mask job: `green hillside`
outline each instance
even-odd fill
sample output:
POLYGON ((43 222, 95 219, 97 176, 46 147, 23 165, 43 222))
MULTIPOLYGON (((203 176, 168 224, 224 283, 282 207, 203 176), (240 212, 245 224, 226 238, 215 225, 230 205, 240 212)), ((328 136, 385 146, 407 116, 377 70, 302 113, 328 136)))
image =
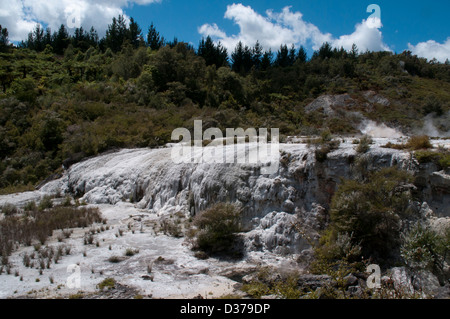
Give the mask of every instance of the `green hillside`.
POLYGON ((323 94, 347 94, 358 102, 351 110, 371 119, 409 132, 422 126, 422 119, 429 114, 441 118, 450 110, 450 65, 426 61, 407 52, 396 54, 385 52, 358 52, 356 47, 351 52, 331 48, 330 44, 325 44, 308 59, 303 48, 297 49, 283 46, 275 53, 265 51, 257 44, 253 48, 238 46, 230 55, 222 46, 214 44, 209 38, 201 42, 198 49, 179 41, 165 42, 152 25, 147 41, 143 41, 142 32, 133 24, 119 26, 117 20, 110 27, 106 37, 99 41, 92 29, 90 34, 79 29, 74 37, 62 31, 46 38, 42 29, 30 34, 29 40, 16 47, 0 45, 0 166, 0 188, 2 193, 30 189, 53 173, 61 171, 63 163, 67 166, 83 159, 111 149, 129 147, 157 147, 169 142, 172 130, 178 127, 193 128, 193 119, 202 119, 205 127, 256 127, 279 128, 282 135, 315 134, 328 127, 333 134, 356 134, 359 119, 352 116, 345 108, 335 117, 328 117, 319 111, 306 112, 304 107, 323 94), (369 110, 364 103, 364 93, 372 91, 390 100, 389 106, 375 103, 369 110))

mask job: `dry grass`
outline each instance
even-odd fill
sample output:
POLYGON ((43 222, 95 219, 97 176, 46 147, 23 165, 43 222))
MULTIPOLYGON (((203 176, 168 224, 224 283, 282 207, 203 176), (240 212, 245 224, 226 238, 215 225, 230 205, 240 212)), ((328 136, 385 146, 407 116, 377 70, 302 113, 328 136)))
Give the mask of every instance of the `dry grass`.
POLYGON ((86 227, 102 220, 100 212, 97 208, 54 207, 56 208, 47 209, 43 211, 36 210, 24 212, 5 217, 0 223, 0 254, 9 256, 16 244, 30 246, 37 241, 42 245, 47 241, 48 237, 52 236, 54 230, 66 230, 69 228, 86 227))
POLYGON ((408 140, 407 144, 406 144, 408 148, 413 150, 428 149, 432 148, 432 145, 428 136, 424 135, 422 136, 413 136, 408 140))
POLYGON ((420 136, 414 136, 410 137, 410 138, 406 144, 394 144, 390 142, 383 146, 385 148, 390 148, 400 150, 417 150, 428 149, 433 148, 433 147, 428 136, 424 135, 420 136))

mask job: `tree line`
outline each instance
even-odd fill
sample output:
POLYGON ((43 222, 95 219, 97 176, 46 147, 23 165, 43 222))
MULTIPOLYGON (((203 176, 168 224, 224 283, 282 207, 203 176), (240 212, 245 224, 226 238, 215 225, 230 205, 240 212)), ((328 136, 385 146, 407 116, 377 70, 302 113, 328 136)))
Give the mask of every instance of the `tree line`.
MULTIPOLYGON (((41 52, 45 50, 62 56, 69 46, 84 52, 92 47, 103 52, 110 50, 114 53, 120 52, 124 46, 130 45, 135 48, 148 47, 155 51, 165 46, 174 47, 179 43, 177 37, 168 42, 156 29, 153 23, 149 26, 146 38, 137 22, 131 17, 127 23, 123 15, 113 18, 103 38, 99 38, 98 32, 92 27, 87 31, 82 27, 76 28, 72 36, 68 31, 65 25, 61 24, 60 28, 54 32, 48 27, 44 29, 38 24, 28 35, 27 40, 19 42, 19 47, 41 52)), ((196 55, 204 58, 207 66, 214 65, 218 68, 225 66, 242 75, 248 74, 253 68, 259 70, 266 70, 271 67, 290 67, 296 62, 305 63, 308 59, 306 49, 302 46, 297 50, 293 44, 290 48, 285 44, 281 45, 278 51, 274 53, 271 49, 265 51, 258 40, 252 48, 239 41, 234 50, 229 54, 228 50, 220 43, 215 43, 210 36, 202 38, 196 51, 190 44, 184 43, 187 48, 195 51, 196 55)), ((329 43, 324 43, 322 47, 313 54, 312 58, 329 58, 343 55, 347 52, 343 48, 339 50, 333 49, 329 43)), ((0 52, 5 52, 8 48, 8 30, 0 27, 0 52)), ((356 45, 349 54, 357 54, 356 45)))

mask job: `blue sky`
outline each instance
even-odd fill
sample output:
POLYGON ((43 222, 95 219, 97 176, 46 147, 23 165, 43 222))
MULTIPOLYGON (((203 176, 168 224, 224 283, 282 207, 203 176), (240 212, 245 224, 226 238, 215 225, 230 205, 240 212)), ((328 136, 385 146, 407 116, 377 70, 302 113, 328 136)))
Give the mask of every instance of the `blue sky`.
POLYGON ((239 40, 251 46, 258 39, 267 48, 276 49, 281 43, 303 45, 312 53, 324 40, 347 49, 354 41, 361 50, 389 50, 393 52, 401 52, 408 49, 419 55, 430 59, 434 57, 443 62, 450 57, 450 20, 448 16, 450 9, 450 0, 419 1, 415 0, 372 0, 368 1, 354 0, 329 1, 323 0, 278 1, 268 0, 231 1, 221 0, 215 1, 182 0, 0 0, 0 24, 8 28, 11 40, 16 41, 23 39, 36 23, 56 29, 61 23, 66 23, 68 15, 77 11, 82 26, 88 29, 92 24, 102 36, 113 15, 124 14, 137 20, 145 35, 150 22, 154 23, 158 31, 168 40, 175 38, 197 45, 202 36, 210 35, 217 41, 221 41, 230 51, 239 40), (370 4, 379 4, 382 20, 368 19, 371 14, 365 11, 370 4))
POLYGON ((136 19, 144 29, 152 20, 160 32, 170 39, 176 36, 180 39, 197 44, 201 36, 198 32, 198 27, 206 23, 215 23, 228 32, 234 34, 239 32, 239 28, 230 19, 225 19, 224 15, 228 5, 235 3, 241 3, 246 6, 251 6, 257 13, 264 14, 267 9, 272 9, 276 12, 287 6, 291 6, 291 11, 300 11, 303 15, 303 19, 315 25, 323 32, 327 32, 337 36, 352 33, 356 24, 367 18, 371 14, 366 12, 366 8, 372 3, 380 5, 381 10, 382 30, 384 41, 394 51, 401 52, 408 48, 407 43, 415 44, 431 40, 443 43, 450 35, 450 1, 446 0, 429 1, 403 0, 387 1, 383 0, 359 1, 351 0, 329 1, 325 0, 291 1, 258 0, 254 1, 205 1, 163 0, 163 2, 144 6, 136 5, 125 9, 126 13, 136 19))

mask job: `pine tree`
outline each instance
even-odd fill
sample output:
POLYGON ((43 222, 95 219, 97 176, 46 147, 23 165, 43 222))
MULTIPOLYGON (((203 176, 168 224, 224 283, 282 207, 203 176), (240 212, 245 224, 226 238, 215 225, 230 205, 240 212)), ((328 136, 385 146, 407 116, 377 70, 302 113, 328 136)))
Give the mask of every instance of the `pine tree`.
POLYGON ((231 56, 233 64, 232 65, 232 70, 243 75, 249 72, 253 66, 254 62, 253 50, 246 45, 244 46, 240 40, 231 56))
POLYGON ((302 46, 301 46, 297 54, 297 58, 296 60, 302 63, 305 63, 307 60, 307 54, 306 49, 302 46))
POLYGON ((161 48, 164 44, 164 38, 161 37, 159 33, 155 28, 153 24, 152 22, 148 30, 147 37, 147 45, 153 50, 157 50, 161 48))
POLYGON ((263 49, 259 41, 257 41, 253 49, 253 64, 257 70, 261 68, 261 62, 263 55, 262 51, 263 49))
POLYGON ((333 52, 331 44, 327 42, 326 42, 320 47, 319 51, 316 51, 313 55, 314 58, 318 58, 323 59, 329 58, 328 59, 333 57, 333 52))
POLYGON ((244 74, 249 72, 252 68, 254 64, 253 55, 252 49, 250 48, 246 45, 244 48, 243 65, 243 70, 244 74))
POLYGON ((48 44, 49 45, 53 47, 53 40, 51 30, 49 27, 47 27, 45 32, 44 41, 44 46, 45 48, 48 44))
POLYGON ((273 61, 273 54, 270 48, 269 51, 265 51, 262 57, 261 62, 261 70, 265 71, 265 70, 269 69, 272 65, 273 61))
POLYGON ((106 48, 110 48, 113 52, 117 52, 121 50, 121 47, 125 39, 129 39, 129 31, 126 25, 123 15, 119 15, 118 18, 113 17, 112 24, 108 26, 104 43, 106 48))
POLYGON ((97 31, 93 28, 95 27, 91 27, 90 31, 89 32, 89 42, 90 46, 97 47, 99 42, 99 39, 97 31))
POLYGON ((37 24, 32 34, 33 44, 33 49, 39 52, 43 51, 45 47, 44 40, 44 31, 41 27, 40 24, 37 24))
POLYGON ((0 52, 4 52, 7 50, 9 42, 8 37, 8 32, 7 28, 2 28, 1 24, 0 26, 0 52))
POLYGON ((86 51, 89 47, 90 46, 89 42, 89 38, 88 34, 84 31, 82 27, 75 29, 74 35, 72 38, 72 44, 74 48, 78 48, 82 50, 82 51, 86 51))
POLYGON ((234 51, 231 55, 232 63, 232 70, 238 73, 239 73, 243 70, 244 64, 244 47, 241 41, 239 41, 234 51))
POLYGON ((296 60, 297 57, 296 52, 295 46, 293 43, 289 51, 288 58, 288 66, 292 66, 296 60))
POLYGON ((167 42, 167 45, 171 48, 172 48, 176 47, 179 42, 178 38, 177 37, 173 37, 175 38, 171 41, 167 42))
POLYGON ((61 25, 58 31, 54 36, 54 52, 57 54, 61 55, 65 52, 64 51, 68 46, 70 42, 69 34, 68 33, 63 23, 61 25))
POLYGON ((217 68, 228 65, 228 56, 227 49, 223 47, 220 41, 216 46, 211 38, 209 35, 205 40, 203 37, 198 46, 197 55, 202 57, 205 59, 206 65, 216 65, 216 69, 217 68))
POLYGON ((130 43, 134 48, 138 48, 141 42, 142 36, 142 31, 141 29, 135 20, 131 17, 130 19, 128 33, 128 38, 130 42, 130 43))
POLYGON ((358 49, 355 43, 353 43, 350 53, 350 57, 353 59, 355 59, 358 55, 358 49))
POLYGON ((281 67, 286 67, 290 65, 289 50, 287 47, 287 45, 283 44, 285 45, 281 45, 276 57, 274 65, 281 67))

